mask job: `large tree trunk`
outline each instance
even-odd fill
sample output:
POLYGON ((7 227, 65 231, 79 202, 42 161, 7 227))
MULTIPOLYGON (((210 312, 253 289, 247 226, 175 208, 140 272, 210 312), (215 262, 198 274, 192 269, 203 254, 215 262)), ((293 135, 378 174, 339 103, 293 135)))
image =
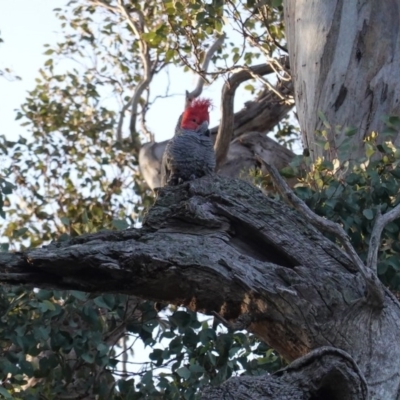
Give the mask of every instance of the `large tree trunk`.
POLYGON ((314 228, 309 226, 303 217, 283 204, 267 198, 257 189, 242 181, 219 177, 208 177, 175 187, 162 189, 155 204, 149 211, 142 229, 131 229, 119 232, 101 232, 21 253, 0 253, 0 280, 7 283, 99 292, 118 292, 187 306, 192 309, 208 313, 217 312, 237 329, 248 329, 275 349, 289 361, 311 354, 297 361, 286 371, 271 378, 260 378, 260 383, 255 387, 248 378, 234 378, 215 391, 211 390, 204 394, 205 398, 248 399, 277 398, 310 399, 324 398, 341 399, 368 399, 364 379, 372 399, 395 399, 400 397, 400 345, 398 341, 400 326, 400 304, 377 280, 376 284, 385 296, 380 308, 369 302, 366 281, 346 254, 314 228), (346 395, 331 394, 344 386, 352 388, 346 395), (318 381, 312 386, 308 380, 311 375, 318 381), (253 385, 255 390, 245 392, 248 385, 253 385), (330 349, 313 352, 328 345, 330 349))
MULTIPOLYGON (((400 0, 387 0, 383 1, 369 0, 284 0, 286 29, 292 76, 295 88, 295 100, 305 148, 309 149, 314 159, 323 153, 323 149, 315 143, 315 131, 323 129, 323 125, 317 114, 320 110, 332 126, 338 125, 359 128, 358 134, 354 139, 352 154, 355 158, 363 152, 361 144, 363 138, 372 131, 383 131, 383 115, 400 115, 400 81, 399 77, 400 65, 400 0)), ((334 129, 329 132, 329 144, 336 147, 344 140, 344 135, 337 137, 335 144, 334 129)))

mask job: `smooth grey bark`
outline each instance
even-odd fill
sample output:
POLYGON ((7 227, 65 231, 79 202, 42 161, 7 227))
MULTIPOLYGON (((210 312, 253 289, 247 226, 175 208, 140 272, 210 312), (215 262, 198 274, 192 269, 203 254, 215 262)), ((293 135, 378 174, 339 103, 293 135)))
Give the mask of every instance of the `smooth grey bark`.
MULTIPOLYGON (((295 101, 303 138, 303 147, 309 149, 313 159, 323 154, 323 149, 315 143, 315 131, 325 129, 317 114, 320 110, 332 126, 355 127, 360 129, 355 137, 351 155, 356 158, 363 153, 362 139, 372 131, 381 132, 384 126, 382 117, 386 115, 400 115, 400 82, 399 78, 400 62, 400 0, 377 1, 373 0, 329 0, 284 0, 285 28, 289 52, 291 69, 295 90, 295 101)), ((345 137, 343 133, 335 138, 333 128, 329 133, 328 139, 332 149, 338 147, 345 137)), ((335 157, 335 151, 325 154, 330 158, 335 157)))
POLYGON ((396 298, 385 288, 384 308, 374 308, 365 301, 365 282, 346 254, 314 228, 307 225, 303 217, 283 204, 265 197, 259 190, 242 181, 214 176, 204 178, 175 187, 162 189, 155 204, 148 212, 142 229, 130 229, 118 232, 100 232, 20 253, 0 253, 0 281, 38 287, 72 289, 96 292, 121 292, 144 298, 184 305, 192 309, 208 313, 217 312, 237 328, 248 329, 275 349, 290 362, 320 347, 328 346, 343 350, 351 356, 367 382, 371 397, 377 399, 400 399, 400 346, 397 339, 400 326, 400 306, 396 298))

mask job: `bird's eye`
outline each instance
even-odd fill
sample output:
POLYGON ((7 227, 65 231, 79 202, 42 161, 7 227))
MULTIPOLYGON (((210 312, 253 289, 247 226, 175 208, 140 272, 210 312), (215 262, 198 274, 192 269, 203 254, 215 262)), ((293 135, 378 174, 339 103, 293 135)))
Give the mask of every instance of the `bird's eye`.
POLYGON ((192 120, 193 122, 197 122, 197 121, 194 117, 192 120))

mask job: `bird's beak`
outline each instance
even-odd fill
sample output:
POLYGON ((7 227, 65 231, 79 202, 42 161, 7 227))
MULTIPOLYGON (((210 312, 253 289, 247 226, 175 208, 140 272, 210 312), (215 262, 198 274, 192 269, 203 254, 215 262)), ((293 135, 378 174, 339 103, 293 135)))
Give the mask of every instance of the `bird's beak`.
POLYGON ((197 130, 197 132, 201 134, 205 134, 205 133, 208 129, 209 124, 208 121, 204 121, 199 127, 197 130))

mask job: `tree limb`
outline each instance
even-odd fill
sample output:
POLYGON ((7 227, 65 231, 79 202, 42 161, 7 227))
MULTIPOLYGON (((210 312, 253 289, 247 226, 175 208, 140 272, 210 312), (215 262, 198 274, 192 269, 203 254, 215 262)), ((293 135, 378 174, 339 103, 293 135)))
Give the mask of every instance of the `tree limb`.
POLYGON ((383 215, 381 213, 379 209, 378 211, 374 225, 369 244, 368 254, 367 259, 367 267, 373 271, 377 276, 378 252, 380 245, 380 241, 382 232, 386 225, 400 217, 400 203, 395 208, 383 215))
MULTIPOLYGON (((276 96, 274 92, 266 88, 262 91, 256 99, 246 102, 243 108, 234 114, 233 139, 235 139, 246 133, 253 131, 264 133, 271 131, 287 114, 294 107, 293 94, 293 86, 291 82, 279 82, 274 89, 286 95, 286 100, 282 101, 276 96)), ((216 138, 219 129, 219 125, 210 129, 211 136, 216 138)))
MULTIPOLYGON (((303 214, 309 223, 325 232, 333 234, 343 246, 355 265, 363 276, 365 280, 367 288, 367 300, 369 300, 370 304, 382 309, 384 299, 384 292, 382 286, 375 273, 374 274, 370 268, 367 268, 359 257, 352 245, 348 236, 340 225, 317 215, 299 198, 294 193, 286 183, 274 166, 267 164, 265 166, 279 191, 282 195, 292 206, 303 214)), ((395 211, 400 213, 398 209, 395 211)))
MULTIPOLYGON (((234 98, 236 90, 240 84, 256 75, 265 75, 274 72, 274 70, 269 64, 262 64, 250 67, 242 69, 232 75, 223 86, 221 98, 221 119, 216 140, 214 147, 216 152, 217 170, 221 166, 225 159, 229 149, 229 145, 231 141, 234 128, 234 98)), ((285 64, 288 64, 288 58, 285 58, 285 64)))
MULTIPOLYGON (((135 35, 139 45, 140 57, 142 61, 143 71, 143 77, 137 85, 133 95, 129 102, 131 106, 130 131, 131 139, 134 144, 140 142, 137 140, 136 121, 138 113, 137 111, 141 95, 151 82, 152 78, 150 52, 147 43, 141 36, 145 25, 143 13, 138 9, 133 9, 138 18, 138 22, 133 20, 122 0, 118 0, 119 10, 124 17, 135 35)), ((122 131, 120 128, 117 132, 117 141, 122 141, 122 131)), ((118 125, 122 127, 122 123, 118 125)))
POLYGON ((230 400, 266 399, 273 400, 292 399, 290 400, 323 399, 358 400, 369 400, 369 392, 366 380, 355 362, 348 353, 331 347, 321 347, 294 362, 286 368, 272 375, 267 374, 263 376, 242 376, 238 378, 229 380, 216 388, 208 388, 203 393, 202 400, 217 400, 221 399, 230 400))
POLYGON ((333 346, 349 353, 365 376, 371 391, 371 398, 392 398, 400 384, 400 349, 396 340, 400 326, 400 306, 397 300, 377 281, 384 294, 385 309, 373 309, 362 300, 365 296, 365 280, 350 257, 308 223, 304 217, 284 204, 265 197, 259 190, 240 180, 227 179, 217 175, 200 179, 175 187, 161 189, 157 200, 144 219, 143 228, 114 232, 104 231, 71 239, 41 248, 15 253, 0 253, 0 278, 2 282, 48 288, 73 289, 91 292, 118 292, 153 300, 187 306, 191 309, 208 313, 216 312, 230 323, 245 321, 248 329, 275 349, 289 362, 323 346, 333 346), (370 365, 380 365, 377 369, 370 365))

